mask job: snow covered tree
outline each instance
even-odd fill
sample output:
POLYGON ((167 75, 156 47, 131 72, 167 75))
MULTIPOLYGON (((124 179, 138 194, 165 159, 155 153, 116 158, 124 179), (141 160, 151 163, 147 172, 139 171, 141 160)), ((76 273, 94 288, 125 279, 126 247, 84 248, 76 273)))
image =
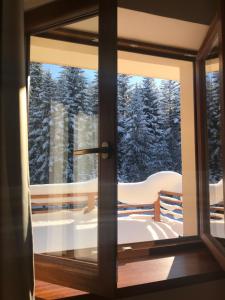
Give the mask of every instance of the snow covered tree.
POLYGON ((142 81, 142 85, 141 92, 143 100, 144 106, 144 112, 146 116, 146 120, 149 131, 151 147, 149 150, 149 154, 150 160, 148 168, 148 174, 150 175, 157 172, 161 170, 160 168, 159 153, 161 144, 159 148, 159 138, 161 135, 160 121, 161 116, 159 114, 159 92, 154 78, 145 77, 142 81))
POLYGON ((119 182, 123 182, 126 177, 125 169, 122 167, 122 163, 126 155, 125 138, 127 127, 127 120, 130 102, 131 100, 131 87, 129 82, 130 78, 131 77, 125 74, 118 74, 118 82, 117 80, 118 88, 117 109, 117 123, 118 121, 117 130, 117 174, 118 180, 119 182))
POLYGON ((222 165, 221 142, 221 118, 220 97, 219 74, 218 72, 212 72, 207 74, 206 79, 206 88, 207 112, 208 116, 207 117, 208 124, 208 150, 209 172, 209 179, 210 183, 215 183, 219 181, 223 176, 222 165))
MULTIPOLYGON (((83 69, 71 67, 63 67, 58 79, 53 79, 50 72, 44 71, 41 64, 33 63, 31 67, 30 109, 29 118, 29 149, 31 184, 84 181, 97 177, 97 165, 98 159, 96 155, 88 155, 74 158, 74 149, 98 147, 98 124, 99 110, 98 87, 98 73, 96 72, 91 82, 83 69)), ((162 80, 160 85, 156 79, 146 77, 139 80, 128 75, 118 74, 118 181, 129 182, 142 181, 152 174, 159 171, 170 170, 181 172, 180 109, 180 89, 178 81, 162 80)), ((218 130, 215 131, 215 127, 218 122, 218 109, 214 108, 217 102, 216 88, 212 89, 209 84, 208 100, 209 106, 210 122, 217 122, 210 125, 210 139, 218 139, 218 130), (216 119, 214 115, 216 110, 216 119)), ((212 170, 218 170, 217 164, 219 147, 214 140, 210 152, 215 161, 212 170)), ((213 177, 217 176, 214 171, 213 177)))
POLYGON ((88 94, 89 100, 88 102, 89 110, 86 110, 87 112, 97 116, 99 113, 99 98, 98 85, 99 87, 98 80, 98 72, 94 72, 94 78, 89 84, 87 88, 88 88, 88 94))
POLYGON ((37 63, 30 63, 30 79, 29 102, 29 122, 28 124, 29 128, 28 132, 29 138, 29 158, 30 180, 31 184, 39 183, 39 178, 37 178, 36 173, 38 162, 38 158, 40 154, 40 147, 37 141, 41 134, 39 112, 39 106, 41 102, 42 87, 43 73, 41 64, 37 63))
POLYGON ((43 170, 41 177, 44 181, 45 183, 49 183, 49 174, 51 166, 50 163, 50 146, 52 142, 50 139, 51 114, 51 106, 56 96, 56 86, 55 82, 52 78, 51 73, 48 71, 44 73, 43 78, 43 82, 42 86, 43 90, 42 95, 42 146, 43 164, 41 169, 43 170))
POLYGON ((148 167, 150 162, 150 158, 149 153, 151 150, 151 137, 150 132, 148 127, 147 118, 143 101, 140 87, 136 85, 133 93, 131 99, 130 104, 127 109, 127 116, 126 120, 127 124, 126 128, 126 132, 123 137, 123 141, 125 154, 123 157, 121 168, 123 169, 124 173, 123 179, 127 182, 133 182, 145 180, 149 176, 148 171, 148 167))
POLYGON ((50 75, 45 74, 40 63, 31 63, 30 70, 30 83, 29 106, 29 149, 30 171, 30 180, 31 184, 35 184, 48 183, 49 155, 49 118, 50 108, 48 96, 49 86, 49 78, 45 77, 50 75))
POLYGON ((158 89, 155 82, 155 79, 147 77, 144 77, 142 81, 142 87, 141 91, 144 105, 144 111, 147 117, 148 127, 152 129, 152 131, 156 134, 158 126, 157 120, 159 115, 158 110, 158 105, 159 101, 158 94, 158 89))
MULTIPOLYGON (((160 87, 161 93, 160 106, 160 110, 161 134, 160 138, 159 147, 163 148, 164 146, 165 152, 165 156, 163 166, 164 170, 169 170, 181 173, 182 166, 181 165, 181 144, 180 121, 180 85, 178 81, 170 80, 163 80, 160 87)), ((161 159, 159 157, 159 162, 161 159)))
POLYGON ((49 182, 49 148, 50 142, 49 138, 50 118, 50 104, 55 92, 55 86, 50 73, 45 73, 42 68, 41 64, 37 63, 32 63, 30 67, 30 93, 29 97, 30 101, 29 106, 29 148, 30 170, 30 178, 31 184, 43 184, 49 182))
POLYGON ((74 150, 80 148, 78 138, 79 130, 78 115, 82 113, 87 113, 89 110, 89 104, 87 94, 87 82, 82 69, 73 67, 64 67, 59 79, 58 92, 58 101, 64 105, 65 113, 65 118, 64 123, 68 125, 67 129, 67 133, 68 141, 65 148, 65 156, 67 157, 67 161, 65 165, 65 170, 66 182, 73 182, 77 180, 78 170, 73 169, 79 159, 74 157, 74 150))

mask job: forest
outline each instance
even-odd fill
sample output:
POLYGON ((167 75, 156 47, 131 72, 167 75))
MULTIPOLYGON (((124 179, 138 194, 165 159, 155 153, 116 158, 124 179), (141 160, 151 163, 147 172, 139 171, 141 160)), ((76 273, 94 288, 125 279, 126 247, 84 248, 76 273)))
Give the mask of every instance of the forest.
MULTIPOLYGON (((40 63, 31 63, 30 68, 29 113, 29 152, 30 180, 31 184, 62 183, 84 181, 97 177, 98 169, 97 165, 98 161, 97 156, 93 154, 77 157, 73 156, 75 149, 98 147, 98 73, 93 71, 91 76, 83 69, 71 67, 61 67, 59 73, 56 77, 40 63)), ((117 122, 117 173, 119 182, 137 182, 145 180, 149 176, 157 172, 170 170, 182 173, 181 151, 180 116, 180 83, 176 81, 142 77, 136 77, 118 73, 117 122)), ((213 158, 210 162, 210 174, 212 181, 218 177, 219 144, 215 142, 218 122, 213 123, 214 128, 212 133, 209 125, 209 135, 212 140, 209 152, 213 158)), ((218 107, 218 85, 212 84, 212 80, 218 80, 217 75, 208 79, 207 102, 213 115, 215 111, 213 105, 218 107)), ((220 115, 217 107, 216 114, 220 115)))

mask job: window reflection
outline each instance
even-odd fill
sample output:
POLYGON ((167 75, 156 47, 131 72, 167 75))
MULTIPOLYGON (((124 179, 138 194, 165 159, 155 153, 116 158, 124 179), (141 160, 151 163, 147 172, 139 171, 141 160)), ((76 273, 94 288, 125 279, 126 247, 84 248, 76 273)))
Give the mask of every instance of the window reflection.
POLYGON ((214 43, 205 65, 206 75, 206 98, 207 120, 207 137, 208 159, 208 175, 209 189, 210 211, 210 229, 212 235, 218 238, 224 238, 225 236, 223 193, 223 167, 222 146, 221 139, 222 135, 221 110, 220 71, 218 53, 218 36, 214 43))

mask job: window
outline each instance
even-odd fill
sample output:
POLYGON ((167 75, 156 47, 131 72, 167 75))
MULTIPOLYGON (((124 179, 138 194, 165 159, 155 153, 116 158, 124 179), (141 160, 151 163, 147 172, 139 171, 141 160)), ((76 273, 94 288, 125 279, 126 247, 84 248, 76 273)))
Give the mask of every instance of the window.
MULTIPOLYGON (((138 21, 143 20, 151 25, 156 16, 118 8, 118 58, 116 62, 115 15, 115 4, 111 3, 112 15, 107 4, 100 0, 99 14, 80 20, 64 22, 58 27, 31 37, 30 72, 29 146, 35 258, 37 274, 37 279, 87 291, 101 295, 126 294, 127 287, 140 286, 150 283, 171 280, 208 273, 212 276, 220 272, 207 250, 201 250, 198 227, 197 194, 198 182, 196 159, 196 138, 194 88, 194 64, 196 52, 168 47, 154 46, 150 43, 152 36, 145 36, 144 42, 138 41, 138 29, 142 38, 147 33, 138 21), (180 259, 188 264, 191 259, 195 266, 192 270, 177 271, 180 259), (137 25, 136 31, 132 32, 124 20, 137 25), (199 252, 203 251, 206 260, 199 261, 199 252), (132 273, 131 269, 144 275, 139 277, 132 273), (108 33, 103 29, 106 22, 110 29, 108 33), (176 252, 181 249, 185 249, 180 256, 176 252), (159 273, 150 272, 158 267, 159 273)), ((159 18, 159 23, 165 28, 165 20, 159 18)))

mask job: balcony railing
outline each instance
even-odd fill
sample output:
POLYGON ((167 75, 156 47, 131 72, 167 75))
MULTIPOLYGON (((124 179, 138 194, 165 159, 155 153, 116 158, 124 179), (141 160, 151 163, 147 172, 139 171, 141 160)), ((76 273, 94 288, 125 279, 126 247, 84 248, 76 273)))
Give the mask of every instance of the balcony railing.
MULTIPOLYGON (((118 205, 118 217, 123 217, 133 215, 144 215, 149 216, 157 222, 161 222, 164 216, 174 219, 183 219, 183 207, 182 194, 170 191, 160 191, 158 194, 158 199, 152 204, 148 204, 132 205, 119 202, 118 205)), ((91 211, 95 208, 97 201, 97 193, 63 193, 61 194, 49 194, 31 195, 32 211, 33 214, 44 213, 49 213, 58 211, 62 209, 68 209, 72 211, 80 211, 84 209, 84 213, 87 213, 91 211), (82 196, 86 200, 79 200, 82 196)), ((220 204, 210 206, 210 215, 211 219, 216 220, 220 220, 224 218, 224 206, 220 204)))

